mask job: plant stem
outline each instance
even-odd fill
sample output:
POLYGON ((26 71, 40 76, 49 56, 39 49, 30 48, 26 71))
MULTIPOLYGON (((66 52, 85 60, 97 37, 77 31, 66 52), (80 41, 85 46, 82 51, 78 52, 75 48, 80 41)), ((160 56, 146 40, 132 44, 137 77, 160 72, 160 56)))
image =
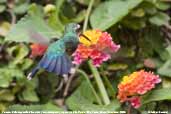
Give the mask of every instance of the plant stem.
POLYGON ((91 88, 93 93, 95 96, 98 103, 98 104, 102 105, 102 102, 100 98, 96 92, 89 79, 87 74, 82 70, 79 69, 76 71, 83 75, 87 82, 88 84, 89 82, 90 88, 91 88))
POLYGON ((103 76, 101 77, 103 78, 105 83, 106 83, 106 85, 109 89, 111 93, 113 96, 114 98, 116 93, 111 83, 108 79, 106 75, 105 76, 104 71, 102 67, 100 67, 100 71, 101 71, 103 76))
MULTIPOLYGON (((72 74, 71 74, 68 80, 64 90, 63 95, 65 97, 68 95, 68 91, 74 77, 75 77, 75 73, 74 73, 72 74)), ((76 71, 79 67, 79 66, 78 64, 75 68, 76 71)))
POLYGON ((133 107, 129 104, 127 112, 127 114, 131 114, 131 107, 133 107))
POLYGON ((88 63, 92 72, 96 82, 99 90, 104 103, 106 105, 110 104, 110 100, 108 96, 107 92, 105 88, 101 78, 96 67, 93 66, 95 65, 93 65, 91 60, 89 60, 88 63))
POLYGON ((85 18, 83 26, 83 33, 87 28, 88 22, 90 13, 94 2, 94 0, 91 0, 89 4, 85 18))
MULTIPOLYGON (((93 74, 97 84, 102 98, 105 105, 111 104, 110 103, 110 101, 105 88, 103 83, 97 70, 94 66, 93 66, 91 61, 89 61, 89 65, 93 74)), ((86 15, 84 22, 83 29, 83 33, 87 28, 88 22, 90 13, 94 2, 94 0, 91 0, 88 7, 86 15)))

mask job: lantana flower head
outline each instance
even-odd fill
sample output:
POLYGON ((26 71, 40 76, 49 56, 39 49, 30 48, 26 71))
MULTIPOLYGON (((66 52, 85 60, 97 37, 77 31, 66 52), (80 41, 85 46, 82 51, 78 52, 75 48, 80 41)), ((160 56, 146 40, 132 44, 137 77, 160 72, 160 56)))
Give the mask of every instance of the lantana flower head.
POLYGON ((34 43, 30 45, 31 50, 31 54, 30 57, 33 58, 33 57, 42 56, 45 52, 48 46, 46 45, 39 44, 35 43, 34 43))
POLYGON ((117 98, 121 101, 119 102, 128 102, 126 101, 130 102, 133 107, 138 108, 139 108, 141 104, 140 99, 140 95, 142 95, 146 93, 152 89, 156 87, 154 86, 162 81, 161 80, 158 75, 154 75, 153 72, 147 72, 143 70, 139 70, 141 71, 134 72, 128 76, 124 76, 122 82, 118 85, 118 89, 119 89, 117 98))
POLYGON ((103 32, 99 30, 88 30, 83 33, 84 35, 83 37, 81 34, 80 39, 79 37, 81 43, 79 44, 77 49, 76 50, 73 55, 74 56, 74 60, 73 63, 75 64, 79 64, 83 62, 84 61, 89 58, 92 59, 94 65, 97 66, 101 66, 99 65, 103 63, 102 62, 106 61, 111 58, 111 57, 110 53, 115 52, 117 52, 120 47, 120 45, 116 45, 112 40, 112 38, 110 34, 106 32, 103 32))

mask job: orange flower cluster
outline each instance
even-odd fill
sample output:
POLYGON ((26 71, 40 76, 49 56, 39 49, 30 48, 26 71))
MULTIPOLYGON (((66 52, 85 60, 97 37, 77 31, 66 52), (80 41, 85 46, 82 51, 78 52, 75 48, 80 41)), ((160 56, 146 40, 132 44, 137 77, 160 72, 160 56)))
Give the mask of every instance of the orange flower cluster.
POLYGON ((124 76, 123 79, 123 80, 118 86, 119 91, 118 94, 117 98, 121 101, 119 102, 124 102, 129 101, 132 105, 133 106, 136 108, 138 108, 140 105, 140 99, 139 95, 142 95, 149 91, 155 87, 155 84, 157 84, 161 82, 161 80, 158 75, 154 75, 153 72, 146 72, 143 70, 139 70, 141 71, 134 72, 128 76, 124 76))
POLYGON ((116 45, 112 40, 112 38, 109 33, 100 31, 101 30, 88 30, 83 33, 84 35, 85 36, 80 36, 80 40, 81 44, 78 45, 77 50, 74 52, 73 57, 74 55, 74 59, 73 63, 76 64, 80 64, 87 59, 92 59, 93 63, 93 65, 97 66, 101 66, 99 65, 103 63, 102 62, 106 61, 111 58, 111 53, 119 51, 120 45, 116 45), (87 38, 84 37, 86 36, 87 38))
POLYGON ((42 56, 45 52, 48 47, 48 46, 35 43, 34 43, 30 45, 31 51, 31 55, 30 56, 31 58, 39 56, 42 56))

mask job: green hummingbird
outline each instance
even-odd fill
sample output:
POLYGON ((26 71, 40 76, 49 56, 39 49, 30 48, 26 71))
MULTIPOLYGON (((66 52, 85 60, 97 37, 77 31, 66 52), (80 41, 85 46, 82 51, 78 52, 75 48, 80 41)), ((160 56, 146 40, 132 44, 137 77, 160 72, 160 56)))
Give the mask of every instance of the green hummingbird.
MULTIPOLYGON (((72 62, 66 52, 67 49, 71 49, 71 47, 74 51, 76 49, 79 42, 79 37, 77 33, 77 31, 80 27, 80 25, 75 23, 69 23, 69 24, 65 26, 65 28, 63 36, 56 41, 50 44, 47 49, 45 53, 35 68, 29 73, 27 77, 29 80, 33 78, 36 73, 42 68, 49 72, 52 72, 58 75, 62 75, 67 74, 70 72, 72 66, 72 62)), ((32 35, 32 37, 38 37, 41 35, 32 35)))

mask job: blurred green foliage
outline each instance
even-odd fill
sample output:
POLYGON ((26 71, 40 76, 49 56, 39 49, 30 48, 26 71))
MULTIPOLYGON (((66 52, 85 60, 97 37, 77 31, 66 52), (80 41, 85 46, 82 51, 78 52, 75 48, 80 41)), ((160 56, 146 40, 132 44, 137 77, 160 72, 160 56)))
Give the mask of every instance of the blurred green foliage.
MULTIPOLYGON (((112 94, 111 87, 117 92, 117 85, 123 76, 128 74, 136 70, 141 69, 151 70, 160 75, 163 81, 153 90, 142 97, 143 104, 141 108, 136 110, 131 113, 139 114, 140 113, 145 114, 144 110, 157 110, 155 109, 166 110, 171 109, 171 91, 171 27, 170 23, 171 9, 170 1, 160 0, 95 0, 91 11, 88 25, 88 29, 97 28, 108 31, 112 36, 114 41, 121 45, 121 49, 117 54, 113 55, 111 60, 102 65, 99 71, 102 77, 106 76, 108 81, 110 80, 110 84, 103 78, 105 86, 112 102, 108 105, 98 104, 97 98, 99 93, 93 79, 91 79, 92 85, 86 78, 82 78, 82 74, 77 73, 72 85, 69 89, 69 94, 67 97, 63 97, 64 87, 57 92, 57 88, 60 86, 61 78, 49 73, 40 71, 34 79, 30 81, 26 79, 26 76, 33 66, 38 62, 39 58, 33 59, 29 58, 30 50, 29 46, 31 42, 37 42, 29 38, 28 30, 31 29, 50 39, 59 38, 62 34, 65 24, 72 22, 83 24, 88 6, 91 0, 8 0, 0 0, 0 111, 9 110, 63 110, 67 108, 69 110, 106 110, 111 111, 122 110, 126 110, 127 104, 121 104, 116 100, 116 95, 112 94)), ((86 74, 84 74, 87 78, 91 78, 90 70, 85 62, 80 68, 86 74)))

